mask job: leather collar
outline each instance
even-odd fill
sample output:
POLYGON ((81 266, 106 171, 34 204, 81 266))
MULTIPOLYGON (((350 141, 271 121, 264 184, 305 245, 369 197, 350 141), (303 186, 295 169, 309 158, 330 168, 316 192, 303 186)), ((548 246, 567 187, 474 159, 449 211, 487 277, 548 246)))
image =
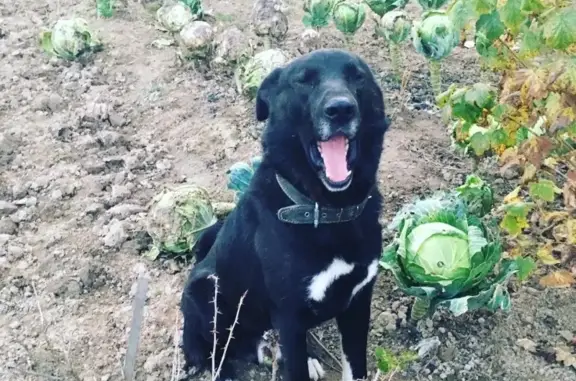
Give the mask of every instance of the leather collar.
POLYGON ((371 198, 370 194, 361 204, 340 208, 321 206, 300 192, 284 178, 276 173, 276 179, 282 190, 286 195, 295 205, 280 208, 277 213, 278 219, 286 223, 295 224, 313 224, 315 228, 320 224, 329 224, 349 222, 359 217, 362 213, 367 202, 371 198))

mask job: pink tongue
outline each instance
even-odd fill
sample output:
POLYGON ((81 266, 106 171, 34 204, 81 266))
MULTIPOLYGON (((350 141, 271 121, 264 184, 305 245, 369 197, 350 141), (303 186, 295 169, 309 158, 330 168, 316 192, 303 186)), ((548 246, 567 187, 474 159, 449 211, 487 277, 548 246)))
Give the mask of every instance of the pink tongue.
POLYGON ((347 166, 347 157, 346 159, 347 152, 346 147, 347 139, 342 136, 336 136, 327 141, 319 143, 323 160, 325 168, 325 172, 328 179, 334 182, 343 182, 348 176, 349 172, 347 166))

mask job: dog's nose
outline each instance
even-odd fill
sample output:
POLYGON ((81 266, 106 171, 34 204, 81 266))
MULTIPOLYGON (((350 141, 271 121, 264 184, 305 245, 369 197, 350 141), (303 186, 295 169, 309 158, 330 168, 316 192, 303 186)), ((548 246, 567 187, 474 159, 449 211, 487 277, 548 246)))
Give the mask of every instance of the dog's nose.
POLYGON ((349 122, 352 118, 356 116, 357 108, 355 104, 349 98, 345 97, 335 97, 327 102, 324 108, 324 112, 325 116, 329 119, 340 123, 344 123, 349 122))

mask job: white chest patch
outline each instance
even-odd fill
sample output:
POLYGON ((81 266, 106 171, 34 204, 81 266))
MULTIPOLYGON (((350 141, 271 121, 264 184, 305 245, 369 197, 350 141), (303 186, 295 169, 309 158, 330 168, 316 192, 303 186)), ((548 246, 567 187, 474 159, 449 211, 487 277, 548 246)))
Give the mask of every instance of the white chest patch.
MULTIPOLYGON (((308 287, 308 298, 320 303, 325 298, 327 290, 335 281, 341 277, 349 274, 354 270, 355 266, 354 264, 348 263, 336 257, 328 267, 313 277, 308 287)), ((361 282, 356 285, 352 291, 351 299, 376 276, 378 263, 375 259, 368 267, 367 275, 361 282)))
POLYGON ((354 270, 354 264, 347 263, 341 259, 335 258, 328 267, 313 277, 308 288, 308 298, 320 303, 324 298, 328 289, 337 279, 350 273, 354 270))
POLYGON ((360 283, 355 286, 352 292, 352 298, 364 287, 373 280, 376 275, 377 275, 378 265, 378 261, 374 260, 368 267, 367 275, 366 276, 360 283))

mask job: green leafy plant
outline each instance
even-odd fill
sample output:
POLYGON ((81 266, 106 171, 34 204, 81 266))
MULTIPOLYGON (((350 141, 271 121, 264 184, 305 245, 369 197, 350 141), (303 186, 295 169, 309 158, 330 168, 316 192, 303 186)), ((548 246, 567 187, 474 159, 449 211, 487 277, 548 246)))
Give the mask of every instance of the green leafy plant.
POLYGON ((100 41, 90 29, 86 20, 82 18, 73 18, 71 19, 64 19, 58 20, 52 29, 48 31, 43 31, 40 35, 40 42, 43 49, 48 53, 66 60, 74 60, 95 52, 102 51, 103 45, 100 41))
POLYGON ((393 68, 394 72, 397 77, 401 77, 400 64, 400 45, 409 37, 412 25, 407 15, 404 11, 394 10, 385 14, 379 21, 377 27, 377 33, 383 37, 388 41, 393 68))
POLYGON ((490 213, 494 205, 494 196, 492 188, 486 182, 476 175, 469 175, 463 185, 456 188, 456 191, 466 204, 469 212, 470 213, 479 217, 482 217, 490 213))
POLYGON ((97 14, 102 17, 109 18, 113 16, 114 4, 113 0, 96 0, 97 8, 97 14))
POLYGON ((447 0, 418 0, 418 2, 425 11, 431 10, 435 10, 439 9, 443 6, 449 1, 447 0))
POLYGON ((511 302, 506 285, 512 275, 519 271, 516 262, 502 259, 502 246, 497 227, 484 222, 469 211, 467 205, 475 205, 468 196, 466 200, 459 196, 464 192, 462 188, 459 192, 444 192, 403 207, 388 227, 396 232, 394 240, 385 248, 381 260, 381 266, 393 273, 398 285, 402 291, 416 298, 411 314, 413 320, 419 320, 440 306, 444 306, 457 316, 478 308, 486 307, 492 310, 500 309, 508 311, 511 302))
POLYGON ((331 16, 334 5, 334 0, 305 0, 303 8, 305 13, 303 17, 303 23, 306 27, 313 28, 318 31, 321 28, 328 26, 330 21, 331 16))
MULTIPOLYGON (((572 229, 576 221, 570 214, 576 210, 576 8, 571 1, 526 0, 480 1, 465 2, 458 0, 451 7, 452 18, 475 22, 475 46, 485 68, 501 74, 500 85, 497 89, 484 84, 458 89, 454 86, 437 99, 452 127, 452 137, 456 146, 478 158, 497 156, 503 175, 519 178, 519 186, 505 198, 498 211, 502 229, 510 236, 509 256, 549 266, 556 266, 563 263, 565 256, 555 257, 551 252, 563 252, 568 242, 576 242, 576 235, 572 229), (538 234, 548 230, 552 234, 538 234)), ((567 287, 576 282, 574 276, 564 270, 557 270, 541 278, 541 284, 551 287, 567 287)))
POLYGON ((423 16, 422 20, 414 23, 412 31, 412 39, 414 47, 418 53, 422 54, 428 61, 429 65, 431 81, 434 93, 437 97, 441 91, 441 61, 450 55, 453 50, 459 43, 459 33, 455 27, 450 17, 444 11, 428 11, 423 16))
POLYGON ((200 0, 179 0, 188 8, 189 8, 193 16, 194 21, 195 20, 203 20, 205 16, 204 7, 203 9, 202 1, 200 0))
POLYGON ((411 363, 418 359, 418 354, 414 352, 410 351, 406 351, 396 354, 389 350, 382 348, 376 348, 375 355, 378 369, 382 375, 390 375, 404 369, 411 363))
POLYGON ((365 0, 365 2, 370 9, 377 15, 381 18, 387 13, 394 10, 400 10, 404 8, 408 4, 409 0, 365 0))

